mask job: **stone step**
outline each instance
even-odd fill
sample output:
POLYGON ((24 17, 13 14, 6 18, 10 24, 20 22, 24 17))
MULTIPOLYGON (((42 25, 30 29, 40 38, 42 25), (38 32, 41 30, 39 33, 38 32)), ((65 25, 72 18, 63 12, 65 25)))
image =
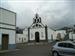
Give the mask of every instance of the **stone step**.
POLYGON ((16 45, 17 48, 24 48, 28 46, 42 46, 49 45, 49 43, 47 42, 43 42, 39 43, 21 43, 16 45))

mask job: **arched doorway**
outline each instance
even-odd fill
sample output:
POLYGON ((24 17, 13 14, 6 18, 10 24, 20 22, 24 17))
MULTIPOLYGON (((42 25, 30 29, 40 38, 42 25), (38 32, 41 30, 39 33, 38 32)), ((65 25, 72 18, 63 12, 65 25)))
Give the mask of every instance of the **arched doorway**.
POLYGON ((35 41, 38 42, 39 42, 39 32, 35 32, 35 41))

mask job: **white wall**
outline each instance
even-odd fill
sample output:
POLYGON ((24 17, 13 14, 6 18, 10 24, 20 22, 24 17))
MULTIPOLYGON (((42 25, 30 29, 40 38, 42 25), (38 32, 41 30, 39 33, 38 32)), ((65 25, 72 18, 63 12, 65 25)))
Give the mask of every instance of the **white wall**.
POLYGON ((69 39, 73 39, 71 38, 75 39, 75 34, 71 32, 69 34, 69 39))
MULTIPOLYGON (((0 29, 0 36, 3 34, 8 34, 9 36, 9 44, 15 44, 15 31, 12 30, 0 29)), ((2 37, 0 37, 0 42, 2 39, 2 37)))
POLYGON ((15 22, 16 18, 16 13, 10 11, 2 8, 0 8, 0 27, 5 28, 3 29, 0 28, 0 45, 2 41, 2 34, 8 34, 9 36, 9 44, 15 44, 15 39, 16 33, 15 28, 16 30, 15 24, 16 26, 16 20, 15 22), (13 29, 15 30, 10 30, 13 29))
POLYGON ((50 35, 53 35, 53 39, 57 39, 55 37, 55 31, 49 28, 48 29, 48 38, 50 41, 52 36, 50 35))
POLYGON ((16 29, 15 26, 6 25, 4 24, 0 24, 0 28, 1 27, 5 28, 16 29))
MULTIPOLYGON (((61 38, 63 38, 66 35, 66 31, 65 30, 58 30, 58 31, 56 31, 56 34, 60 33, 61 34, 61 38)), ((57 35, 56 36, 57 36, 57 35)))
POLYGON ((30 40, 35 40, 35 32, 39 32, 39 34, 40 38, 38 39, 43 40, 47 39, 45 37, 45 28, 33 28, 35 29, 30 29, 30 40), (42 36, 43 34, 43 38, 42 36))
POLYGON ((16 43, 23 43, 28 42, 28 36, 27 38, 25 34, 17 34, 16 42, 17 41, 16 43))
POLYGON ((75 39, 75 34, 73 34, 73 39, 75 39))
POLYGON ((1 8, 0 9, 0 22, 5 23, 11 24, 15 25, 15 20, 16 18, 15 19, 16 15, 15 17, 16 14, 7 10, 5 10, 1 8))
POLYGON ((23 34, 17 34, 16 43, 23 43, 28 42, 28 32, 29 31, 25 30, 24 29, 23 34))

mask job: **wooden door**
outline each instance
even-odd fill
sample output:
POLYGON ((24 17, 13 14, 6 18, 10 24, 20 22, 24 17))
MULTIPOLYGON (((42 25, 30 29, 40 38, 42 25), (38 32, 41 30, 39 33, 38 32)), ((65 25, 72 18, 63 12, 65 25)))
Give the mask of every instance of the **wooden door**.
POLYGON ((9 38, 8 34, 2 34, 2 49, 5 49, 3 50, 8 49, 8 42, 9 38))

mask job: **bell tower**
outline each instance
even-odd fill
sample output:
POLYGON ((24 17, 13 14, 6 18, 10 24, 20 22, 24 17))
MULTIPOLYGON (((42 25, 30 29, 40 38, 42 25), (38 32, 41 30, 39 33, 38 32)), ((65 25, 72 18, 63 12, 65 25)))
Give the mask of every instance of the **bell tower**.
POLYGON ((33 19, 33 23, 32 24, 28 29, 28 38, 29 42, 47 42, 48 38, 47 39, 48 35, 47 37, 48 34, 47 31, 47 26, 46 26, 42 23, 41 16, 40 18, 39 14, 36 13, 33 19))
POLYGON ((43 23, 42 25, 41 17, 38 17, 40 16, 36 13, 33 19, 33 25, 32 23, 31 28, 35 28, 44 27, 43 23))
POLYGON ((41 17, 38 17, 40 16, 36 13, 34 18, 33 19, 33 23, 41 23, 41 17))

